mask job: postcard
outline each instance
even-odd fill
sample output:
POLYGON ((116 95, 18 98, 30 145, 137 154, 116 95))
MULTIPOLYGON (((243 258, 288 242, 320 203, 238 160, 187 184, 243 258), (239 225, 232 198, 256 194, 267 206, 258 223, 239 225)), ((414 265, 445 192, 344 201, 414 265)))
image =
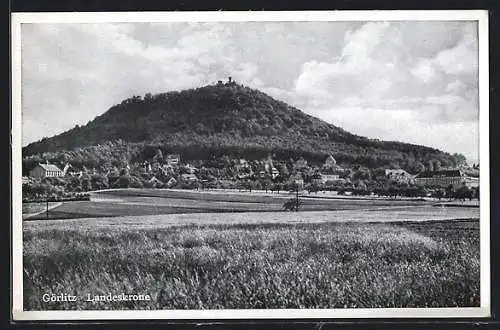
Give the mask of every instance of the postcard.
POLYGON ((12 252, 13 320, 241 319, 450 318, 488 317, 490 313, 490 277, 488 45, 488 18, 486 10, 443 11, 374 11, 12 13, 12 252))

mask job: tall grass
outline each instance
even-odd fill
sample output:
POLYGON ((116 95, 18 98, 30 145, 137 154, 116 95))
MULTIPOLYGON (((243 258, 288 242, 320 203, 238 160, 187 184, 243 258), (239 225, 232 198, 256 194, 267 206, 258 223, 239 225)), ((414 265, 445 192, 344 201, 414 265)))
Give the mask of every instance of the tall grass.
POLYGON ((104 231, 82 226, 75 228, 43 228, 43 224, 24 230, 24 305, 26 310, 71 309, 214 309, 269 308, 346 308, 479 306, 479 221, 462 221, 413 224, 364 224, 342 223, 302 224, 256 224, 188 226, 137 229, 119 227, 104 231), (152 301, 94 303, 85 301, 86 295, 122 294, 151 294, 152 301), (44 293, 67 293, 79 296, 78 302, 44 303, 41 298, 44 293))

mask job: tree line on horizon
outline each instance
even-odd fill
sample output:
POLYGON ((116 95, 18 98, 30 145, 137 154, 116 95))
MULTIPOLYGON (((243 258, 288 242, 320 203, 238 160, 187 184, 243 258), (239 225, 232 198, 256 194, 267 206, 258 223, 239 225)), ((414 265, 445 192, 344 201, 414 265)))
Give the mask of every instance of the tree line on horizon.
POLYGON ((226 156, 232 159, 260 160, 265 158, 271 154, 275 160, 288 160, 302 157, 312 164, 322 164, 330 154, 341 164, 346 167, 363 166, 372 169, 382 168, 403 169, 410 173, 415 174, 425 171, 439 170, 443 168, 455 167, 465 164, 465 157, 459 154, 455 154, 448 157, 438 154, 425 154, 419 159, 412 150, 408 154, 400 153, 392 157, 388 154, 378 156, 365 154, 358 155, 340 151, 332 153, 326 153, 309 150, 283 149, 276 147, 275 149, 249 145, 245 147, 220 145, 216 147, 209 144, 203 145, 201 140, 199 144, 180 145, 174 141, 168 144, 134 143, 117 140, 98 145, 59 151, 40 153, 23 157, 22 162, 23 175, 28 175, 30 170, 38 164, 47 162, 61 166, 68 164, 77 169, 85 168, 90 169, 94 168, 104 171, 114 166, 119 168, 124 167, 128 164, 141 163, 152 159, 157 151, 161 150, 164 155, 171 153, 179 154, 184 161, 216 160, 226 156))
POLYGON ((83 126, 79 126, 51 138, 45 138, 23 148, 23 165, 25 170, 37 162, 70 163, 76 166, 97 167, 126 162, 139 162, 147 159, 148 154, 159 148, 165 153, 178 153, 186 160, 206 159, 228 155, 234 158, 261 159, 272 153, 278 160, 302 157, 311 162, 322 162, 327 155, 332 154, 338 162, 348 165, 361 165, 370 168, 387 167, 404 169, 412 173, 417 173, 428 167, 430 161, 442 167, 455 167, 466 162, 463 155, 446 153, 434 148, 405 143, 370 139, 352 134, 338 127, 311 116, 281 101, 276 100, 264 93, 232 82, 228 85, 212 85, 182 91, 131 97, 112 107, 106 112, 83 126))

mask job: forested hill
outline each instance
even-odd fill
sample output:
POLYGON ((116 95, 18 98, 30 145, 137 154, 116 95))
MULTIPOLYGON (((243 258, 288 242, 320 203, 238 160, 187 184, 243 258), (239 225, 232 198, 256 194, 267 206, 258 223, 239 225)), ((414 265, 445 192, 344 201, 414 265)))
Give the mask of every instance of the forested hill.
POLYGON ((238 157, 257 158, 272 153, 278 158, 287 158, 301 155, 308 159, 324 159, 325 155, 332 154, 340 162, 362 164, 369 167, 388 165, 392 163, 407 167, 409 159, 414 164, 437 160, 444 166, 453 166, 458 159, 454 156, 432 148, 404 143, 379 141, 355 135, 303 112, 260 91, 231 82, 175 92, 171 92, 154 95, 147 94, 143 97, 135 96, 116 105, 84 126, 75 128, 51 138, 45 138, 23 148, 23 156, 35 155, 48 152, 52 153, 92 146, 108 144, 112 141, 122 141, 137 146, 158 146, 168 152, 179 152, 183 158, 202 158, 214 154, 233 154, 238 157))

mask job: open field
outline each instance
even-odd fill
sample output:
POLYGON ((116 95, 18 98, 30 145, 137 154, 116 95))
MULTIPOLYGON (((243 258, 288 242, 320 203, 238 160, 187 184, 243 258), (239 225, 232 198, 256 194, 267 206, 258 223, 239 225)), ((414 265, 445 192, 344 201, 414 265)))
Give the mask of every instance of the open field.
POLYGON ((480 202, 477 200, 471 200, 473 201, 466 200, 462 201, 460 200, 457 200, 453 201, 448 201, 438 202, 435 204, 436 206, 455 207, 474 207, 478 208, 480 206, 480 202))
POLYGON ((420 207, 410 207, 392 208, 327 211, 293 212, 250 212, 228 213, 194 213, 132 216, 134 215, 91 218, 82 218, 67 220, 62 219, 25 221, 22 226, 30 231, 45 230, 50 228, 69 229, 81 228, 86 231, 93 230, 115 230, 119 226, 126 228, 144 229, 165 228, 181 225, 193 225, 222 224, 226 225, 251 224, 294 224, 301 223, 305 224, 339 222, 355 222, 359 223, 376 222, 390 222, 411 221, 416 222, 479 218, 479 209, 464 208, 422 206, 420 207))
POLYGON ((52 220, 38 220, 36 215, 23 223, 25 309, 166 309, 275 308, 342 308, 479 306, 479 208, 435 207, 429 202, 382 199, 328 198, 304 198, 303 212, 282 212, 281 205, 291 196, 286 193, 278 194, 157 190, 130 190, 94 192, 91 201, 66 202, 48 212, 52 220), (88 295, 105 295, 110 294, 151 294, 152 301, 94 303, 86 300, 88 295), (44 303, 41 298, 44 293, 75 294, 78 302, 44 303))
MULTIPOLYGON (((296 218, 264 223, 256 219, 252 224, 233 218, 244 214, 190 214, 118 218, 24 222, 24 303, 27 310, 50 309, 140 309, 301 308, 342 308, 479 306, 479 223, 478 219, 446 221, 411 221, 384 223, 327 222, 305 223, 300 218, 317 212, 286 213, 296 218), (122 294, 151 294, 152 301, 94 303, 85 301, 88 294, 95 295, 122 294), (44 293, 65 293, 78 295, 78 302, 45 303, 40 299, 44 293), (203 218, 194 225, 184 219, 203 218), (206 223, 205 217, 219 217, 206 223), (169 217, 179 222, 168 221, 169 217)), ((252 213, 245 217, 247 221, 261 215, 278 216, 285 213, 252 213)))
MULTIPOLYGON (((123 216, 132 215, 136 216, 147 215, 191 213, 256 212, 273 212, 282 211, 283 202, 293 197, 288 193, 273 194, 258 193, 206 191, 202 192, 159 189, 123 189, 125 190, 107 191, 92 193, 90 201, 65 202, 60 206, 49 211, 49 219, 58 219, 123 216)), ((401 207, 430 205, 432 202, 413 200, 371 199, 339 198, 320 198, 313 195, 301 198, 303 203, 301 211, 322 211, 345 210, 374 209, 388 207, 401 207)), ((46 219, 46 214, 30 217, 29 220, 46 219)))
MULTIPOLYGON (((26 214, 34 214, 45 211, 47 207, 47 203, 43 202, 44 203, 35 202, 31 202, 33 203, 23 203, 22 206, 22 211, 23 215, 26 214)), ((48 205, 49 209, 50 209, 59 204, 61 204, 58 202, 49 202, 48 205)))

